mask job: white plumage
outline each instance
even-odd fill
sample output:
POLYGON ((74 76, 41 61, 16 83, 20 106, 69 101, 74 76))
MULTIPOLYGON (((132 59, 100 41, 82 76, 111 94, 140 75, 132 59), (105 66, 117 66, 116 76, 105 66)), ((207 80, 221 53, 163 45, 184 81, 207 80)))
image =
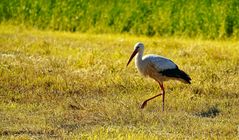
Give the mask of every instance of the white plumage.
POLYGON ((152 78, 158 82, 163 92, 155 96, 144 101, 144 102, 141 107, 142 109, 146 105, 148 101, 161 95, 163 96, 163 111, 164 109, 164 101, 165 93, 164 89, 163 82, 172 79, 174 79, 182 81, 185 83, 190 83, 191 78, 183 71, 179 69, 178 68, 178 67, 174 62, 169 59, 162 56, 151 54, 143 56, 144 48, 144 47, 143 43, 140 43, 140 42, 135 45, 134 50, 127 64, 128 65, 136 54, 135 63, 136 67, 141 74, 145 76, 148 76, 152 78))
POLYGON ((162 71, 168 69, 172 69, 177 68, 177 65, 174 63, 169 59, 159 55, 149 54, 150 55, 145 55, 142 59, 142 61, 149 61, 149 63, 151 63, 155 65, 155 67, 158 71, 162 71))

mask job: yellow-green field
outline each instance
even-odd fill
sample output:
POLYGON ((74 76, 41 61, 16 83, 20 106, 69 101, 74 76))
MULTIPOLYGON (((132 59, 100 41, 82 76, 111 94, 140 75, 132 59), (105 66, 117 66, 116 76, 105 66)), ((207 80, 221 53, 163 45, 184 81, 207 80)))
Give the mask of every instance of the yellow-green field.
POLYGON ((3 23, 0 27, 0 133, 1 139, 32 139, 130 139, 134 140, 143 139, 202 139, 237 139, 239 135, 239 86, 239 45, 237 41, 231 40, 219 40, 213 41, 196 39, 164 38, 136 36, 104 34, 100 35, 59 32, 39 31, 21 26, 10 26, 3 23), (149 103, 142 111, 139 106, 146 99, 158 93, 160 88, 153 80, 140 76, 132 63, 126 69, 126 64, 134 45, 138 41, 145 43, 145 53, 154 53, 169 57, 191 76, 192 84, 188 85, 175 81, 165 82, 166 92, 165 112, 162 112, 162 99, 158 98, 149 103))

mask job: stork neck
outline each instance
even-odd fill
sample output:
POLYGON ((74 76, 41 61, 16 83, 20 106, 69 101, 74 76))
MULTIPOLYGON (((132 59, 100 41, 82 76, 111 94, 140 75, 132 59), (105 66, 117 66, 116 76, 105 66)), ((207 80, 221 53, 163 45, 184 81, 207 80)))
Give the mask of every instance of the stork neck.
POLYGON ((136 63, 142 63, 143 51, 139 51, 136 57, 136 63))

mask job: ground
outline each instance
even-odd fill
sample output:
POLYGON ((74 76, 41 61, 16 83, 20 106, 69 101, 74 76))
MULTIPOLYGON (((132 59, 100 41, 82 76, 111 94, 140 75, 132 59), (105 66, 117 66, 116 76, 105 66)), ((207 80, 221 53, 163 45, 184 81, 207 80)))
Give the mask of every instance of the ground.
POLYGON ((186 139, 196 138, 201 139, 237 139, 239 134, 238 106, 239 92, 239 46, 236 40, 208 40, 173 37, 168 38, 136 36, 124 34, 86 34, 62 32, 41 31, 21 26, 0 25, 0 133, 1 139, 11 138, 16 139, 46 138, 81 139, 173 139, 177 138, 186 139), (162 111, 162 101, 160 97, 152 101, 142 110, 140 106, 144 100, 157 94, 160 90, 156 82, 148 78, 142 77, 137 71, 133 63, 126 67, 127 62, 133 50, 133 45, 139 41, 145 43, 145 54, 150 53, 162 55, 171 59, 183 70, 191 76, 193 84, 189 85, 174 81, 165 82, 166 97, 165 102, 165 112, 162 111))

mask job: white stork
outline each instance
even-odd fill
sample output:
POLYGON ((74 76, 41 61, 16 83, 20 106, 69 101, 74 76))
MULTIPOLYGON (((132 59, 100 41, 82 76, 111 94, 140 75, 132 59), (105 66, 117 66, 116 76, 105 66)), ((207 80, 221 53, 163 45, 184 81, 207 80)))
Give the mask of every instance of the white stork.
POLYGON ((127 64, 127 67, 131 61, 136 54, 135 63, 136 67, 141 74, 145 76, 148 76, 152 78, 156 81, 157 81, 159 85, 162 90, 162 93, 157 94, 157 95, 145 100, 141 106, 142 110, 147 104, 147 102, 161 95, 162 95, 162 108, 164 112, 164 106, 165 92, 163 84, 164 81, 170 80, 172 79, 179 80, 185 83, 190 84, 190 81, 191 79, 188 74, 178 68, 178 67, 174 62, 169 59, 162 56, 152 54, 144 56, 143 57, 144 47, 143 43, 139 42, 137 43, 136 43, 134 47, 134 51, 131 56, 127 64))

